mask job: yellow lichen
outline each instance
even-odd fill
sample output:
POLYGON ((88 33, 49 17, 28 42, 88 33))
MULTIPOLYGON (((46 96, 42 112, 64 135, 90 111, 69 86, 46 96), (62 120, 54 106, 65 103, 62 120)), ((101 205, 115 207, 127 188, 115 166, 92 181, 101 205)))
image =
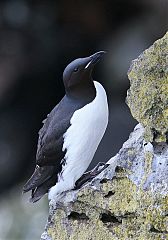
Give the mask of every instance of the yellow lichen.
MULTIPOLYGON (((134 240, 150 239, 152 240, 167 239, 168 235, 168 219, 167 215, 168 209, 168 196, 163 196, 159 194, 154 195, 149 191, 145 191, 141 188, 137 188, 123 173, 123 177, 116 177, 112 180, 107 180, 104 182, 100 183, 100 191, 95 191, 89 187, 86 187, 80 190, 78 194, 77 201, 71 205, 71 212, 76 212, 80 214, 85 214, 87 218, 86 219, 78 219, 68 218, 68 217, 64 209, 57 209, 54 216, 55 216, 52 227, 48 229, 48 234, 51 236, 52 240, 91 240, 113 240, 121 239, 126 240, 136 239, 134 240), (103 218, 103 214, 107 214, 108 216, 103 218), (109 221, 108 218, 112 217, 109 221)), ((151 161, 145 167, 150 169, 151 161)))
MULTIPOLYGON (((166 141, 166 135, 168 128, 168 111, 167 107, 168 103, 168 63, 167 59, 168 53, 168 32, 164 37, 158 40, 137 59, 133 61, 132 65, 128 73, 131 85, 127 95, 127 102, 133 116, 136 119, 146 128, 146 127, 150 128, 153 135, 150 139, 156 138, 154 140, 158 142, 166 141)), ((150 140, 147 136, 149 134, 145 134, 146 140, 150 140)))

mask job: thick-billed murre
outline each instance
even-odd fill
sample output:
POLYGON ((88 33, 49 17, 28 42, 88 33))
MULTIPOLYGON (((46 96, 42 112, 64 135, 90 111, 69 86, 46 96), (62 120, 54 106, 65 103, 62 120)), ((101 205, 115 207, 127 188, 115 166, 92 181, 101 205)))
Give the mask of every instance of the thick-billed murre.
POLYGON ((61 101, 54 108, 43 122, 44 124, 39 133, 39 137, 36 158, 36 167, 34 173, 24 186, 23 188, 23 192, 32 191, 31 197, 30 201, 35 202, 39 200, 44 194, 49 193, 48 195, 49 199, 56 199, 57 195, 63 192, 74 188, 76 182, 86 170, 91 162, 99 144, 105 132, 108 122, 108 106, 106 93, 101 84, 92 80, 92 71, 95 65, 105 53, 103 50, 85 58, 80 58, 73 61, 65 68, 63 75, 63 80, 65 88, 65 95, 61 101))

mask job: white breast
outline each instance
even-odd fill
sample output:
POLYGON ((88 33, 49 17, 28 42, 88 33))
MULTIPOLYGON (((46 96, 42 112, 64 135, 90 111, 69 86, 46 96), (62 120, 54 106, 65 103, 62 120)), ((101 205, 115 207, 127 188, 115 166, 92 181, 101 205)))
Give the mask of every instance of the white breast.
POLYGON ((82 108, 74 112, 74 113, 70 121, 71 125, 68 129, 64 135, 64 139, 63 150, 66 150, 65 158, 66 162, 65 166, 63 166, 62 172, 59 176, 58 181, 56 185, 50 189, 49 196, 50 199, 54 198, 58 194, 62 192, 73 188, 76 182, 82 175, 86 170, 91 162, 99 144, 105 132, 108 122, 108 106, 106 93, 104 89, 100 83, 93 81, 96 89, 96 96, 94 100, 90 103, 86 105, 82 108))

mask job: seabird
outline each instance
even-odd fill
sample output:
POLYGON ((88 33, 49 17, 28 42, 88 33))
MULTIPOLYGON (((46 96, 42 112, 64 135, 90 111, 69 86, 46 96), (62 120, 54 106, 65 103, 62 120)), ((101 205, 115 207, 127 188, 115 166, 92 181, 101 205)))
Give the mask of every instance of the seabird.
POLYGON ((99 144, 105 132, 108 122, 108 106, 106 93, 102 85, 92 79, 92 71, 95 65, 105 53, 103 50, 88 57, 76 59, 69 64, 65 69, 63 75, 63 81, 65 89, 65 95, 62 99, 47 116, 47 117, 43 122, 43 127, 40 129, 36 157, 36 167, 34 172, 23 188, 23 192, 32 191, 30 201, 35 202, 39 200, 44 194, 48 193, 49 200, 55 200, 59 194, 66 191, 74 188, 77 180, 84 174, 92 160, 99 144))

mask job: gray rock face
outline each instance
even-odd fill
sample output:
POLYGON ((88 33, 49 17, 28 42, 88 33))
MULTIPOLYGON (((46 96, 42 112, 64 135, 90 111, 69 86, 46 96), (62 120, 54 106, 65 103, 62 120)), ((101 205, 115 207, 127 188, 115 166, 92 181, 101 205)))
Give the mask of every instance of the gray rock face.
MULTIPOLYGON (((149 190, 152 192, 159 192, 166 195, 168 192, 168 144, 164 142, 160 143, 152 143, 148 142, 148 144, 144 139, 144 129, 141 124, 138 124, 134 130, 131 134, 129 138, 123 145, 118 155, 114 157, 115 162, 117 158, 117 165, 121 167, 130 171, 130 175, 129 173, 128 176, 139 188, 140 186, 145 190, 149 190)), ((113 158, 108 161, 108 163, 113 163, 113 158)))

